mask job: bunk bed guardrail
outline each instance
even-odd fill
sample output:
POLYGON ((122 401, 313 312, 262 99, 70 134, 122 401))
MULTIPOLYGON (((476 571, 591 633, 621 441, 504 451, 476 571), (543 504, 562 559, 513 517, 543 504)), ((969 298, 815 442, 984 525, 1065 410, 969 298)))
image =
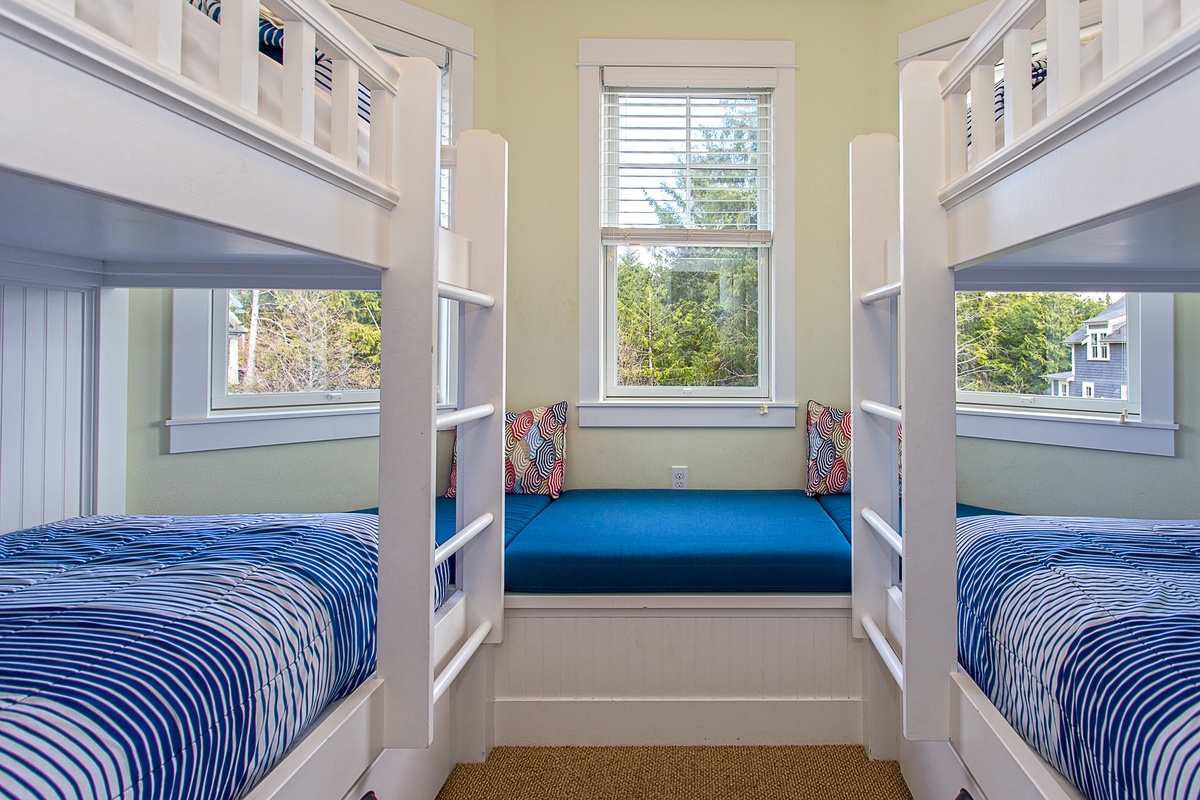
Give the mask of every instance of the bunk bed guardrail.
POLYGON ((1000 3, 939 75, 945 110, 946 187, 941 191, 942 202, 950 206, 1018 164, 1021 157, 1034 154, 1062 135, 1077 135, 1081 126, 1095 125, 1122 106, 1122 97, 1131 87, 1149 88, 1147 77, 1157 73, 1168 81, 1182 56, 1194 48, 1195 37, 1177 35, 1200 26, 1200 0, 1100 0, 1098 18, 1082 17, 1080 0, 1010 0, 1000 3), (1014 74, 1005 65, 1029 63, 1034 57, 1036 43, 1038 57, 1046 60, 1045 95, 1036 97, 1029 80, 1004 80, 1002 89, 997 88, 997 73, 1014 74), (994 97, 996 106, 1002 109, 1002 127, 996 136, 969 135, 968 111, 977 131, 992 123, 994 97), (1100 29, 1090 46, 1099 50, 1093 54, 1081 46, 1081 37, 1088 29, 1100 29), (1099 71, 1085 70, 1083 58, 1099 58, 1099 71))
POLYGON ((399 69, 326 3, 309 0, 265 0, 260 6, 283 24, 280 108, 260 109, 263 57, 259 52, 260 0, 222 0, 214 74, 201 76, 185 65, 188 36, 185 14, 204 14, 183 0, 128 0, 128 28, 116 22, 105 32, 87 22, 106 10, 88 6, 89 0, 3 0, 0 4, 0 29, 25 42, 54 41, 89 70, 94 63, 146 87, 147 98, 157 93, 177 96, 203 114, 221 120, 223 127, 260 141, 264 148, 289 153, 291 162, 323 171, 336 182, 390 206, 397 200, 393 185, 395 109, 399 69), (324 54, 331 63, 331 90, 325 93, 316 82, 316 54, 324 54), (359 90, 369 93, 370 122, 360 120, 359 90), (213 104, 214 93, 233 108, 213 104), (128 58, 126 48, 145 59, 128 58), (118 32, 128 40, 112 41, 118 32), (327 127, 328 137, 316 136, 327 127))

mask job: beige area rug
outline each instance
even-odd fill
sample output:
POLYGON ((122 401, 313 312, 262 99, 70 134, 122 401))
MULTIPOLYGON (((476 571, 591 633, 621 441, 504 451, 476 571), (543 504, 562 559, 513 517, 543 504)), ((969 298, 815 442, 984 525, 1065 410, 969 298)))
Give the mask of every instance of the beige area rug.
POLYGON ((437 800, 557 800, 564 799, 663 800, 785 800, 912 800, 896 762, 869 761, 861 746, 841 745, 833 746, 568 747, 497 747, 484 764, 458 764, 439 794, 437 800))

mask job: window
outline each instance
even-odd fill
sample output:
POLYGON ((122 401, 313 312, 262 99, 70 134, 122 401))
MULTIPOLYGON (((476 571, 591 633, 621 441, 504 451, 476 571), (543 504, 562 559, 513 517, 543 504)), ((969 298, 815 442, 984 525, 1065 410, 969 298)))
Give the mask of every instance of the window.
MULTIPOLYGON (((172 418, 168 421, 171 453, 374 436, 378 435, 379 304, 377 291, 300 291, 245 288, 213 291, 180 289, 174 292, 172 418)), ((392 55, 428 57, 442 68, 442 140, 445 145, 471 126, 473 97, 473 36, 472 29, 403 2, 394 2, 387 10, 388 25, 345 9, 341 12, 379 49, 392 55)), ((452 407, 456 401, 457 303, 442 300, 439 307, 439 407, 452 407)), ((442 225, 452 224, 451 166, 442 170, 442 225)))
POLYGON ((960 435, 1154 454, 1174 454, 1173 385, 1173 299, 1172 295, 1047 292, 1039 293, 962 292, 956 295, 958 384, 958 431, 960 435))
POLYGON ((794 378, 793 156, 794 76, 789 68, 795 49, 791 43, 718 43, 581 40, 581 425, 795 425, 794 378), (690 66, 709 60, 720 53, 717 67, 690 66))
POLYGON ((1087 360, 1092 361, 1106 361, 1110 360, 1110 354, 1109 343, 1107 339, 1109 332, 1107 328, 1101 329, 1097 329, 1089 327, 1087 337, 1087 360))

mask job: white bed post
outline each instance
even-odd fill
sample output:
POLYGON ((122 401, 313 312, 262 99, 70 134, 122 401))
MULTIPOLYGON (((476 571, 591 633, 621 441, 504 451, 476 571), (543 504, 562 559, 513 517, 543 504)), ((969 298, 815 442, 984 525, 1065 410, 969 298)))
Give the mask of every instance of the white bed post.
MULTIPOLYGON (((944 106, 938 78, 942 63, 914 61, 901 72, 900 183, 902 269, 901 348, 904 472, 903 484, 905 680, 903 703, 905 737, 917 741, 947 740, 949 733, 949 679, 956 666, 956 565, 955 520, 956 457, 954 275, 947 267, 947 216, 937 197, 945 182, 944 106)), ((991 132, 991 121, 976 115, 976 125, 991 132)))
POLYGON ((391 267, 382 273, 383 338, 380 409, 378 675, 385 680, 385 748, 425 748, 431 743, 433 728, 433 600, 432 596, 436 387, 437 266, 439 234, 440 105, 438 68, 425 58, 396 59, 399 70, 395 124, 394 185, 403 188, 391 224, 391 267))
MULTIPOLYGON (((470 240, 470 289, 490 296, 494 302, 490 307, 461 302, 459 318, 460 363, 459 408, 490 404, 497 410, 493 414, 458 428, 460 458, 457 465, 457 529, 489 511, 495 520, 459 552, 458 575, 467 592, 467 631, 476 631, 490 622, 490 630, 484 642, 497 644, 502 640, 504 611, 504 424, 506 355, 507 156, 507 143, 500 135, 483 131, 464 131, 456 145, 454 231, 470 240)), ((455 714, 456 760, 482 762, 494 745, 493 701, 493 653, 482 647, 462 681, 470 697, 455 714)))
MULTIPOLYGON (((857 136, 850 144, 851 296, 851 408, 854 415, 851 462, 854 466, 852 533, 853 579, 853 632, 858 639, 866 636, 861 620, 866 616, 882 625, 887 617, 887 588, 893 584, 893 551, 871 530, 861 512, 871 508, 894 528, 898 526, 897 441, 895 425, 860 411, 863 400, 895 405, 897 392, 896 301, 864 302, 862 296, 900 280, 898 274, 889 274, 887 242, 899 232, 899 151, 896 137, 886 134, 857 136)), ((898 688, 874 650, 865 647, 866 694, 864 736, 871 759, 898 759, 895 710, 898 706, 898 688)))
POLYGON ((460 452, 470 455, 457 463, 459 527, 489 511, 497 521, 465 547, 460 572, 469 591, 468 628, 473 631, 486 620, 493 624, 486 643, 502 641, 503 606, 504 489, 505 315, 507 228, 507 142, 499 135, 483 131, 466 131, 458 138, 455 174, 455 231, 471 241, 470 289, 492 296, 494 303, 491 307, 463 303, 460 310, 461 373, 460 408, 490 403, 498 410, 492 416, 458 428, 460 452))

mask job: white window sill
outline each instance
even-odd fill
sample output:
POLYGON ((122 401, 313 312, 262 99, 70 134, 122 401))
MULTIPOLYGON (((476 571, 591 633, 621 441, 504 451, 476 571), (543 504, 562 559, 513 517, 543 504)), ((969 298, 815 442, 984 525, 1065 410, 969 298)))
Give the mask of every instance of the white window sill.
POLYGON ((795 428, 798 404, 792 403, 736 400, 609 400, 596 402, 581 402, 577 404, 580 427, 726 427, 795 428))
MULTIPOLYGON (((379 409, 377 404, 329 408, 220 412, 214 412, 207 417, 167 419, 170 453, 181 453, 244 448, 285 444, 374 437, 379 436, 379 409)), ((438 411, 454 410, 454 406, 439 406, 438 411)))
POLYGON ((278 411, 236 412, 217 412, 201 418, 175 418, 167 420, 170 453, 178 453, 217 450, 379 436, 379 413, 377 405, 366 406, 278 411))
POLYGON ((1039 411, 1020 411, 1004 408, 959 405, 957 409, 957 434, 962 437, 992 439, 1151 455, 1174 456, 1177 424, 1146 422, 1135 419, 1121 422, 1117 415, 1087 415, 1039 411))

